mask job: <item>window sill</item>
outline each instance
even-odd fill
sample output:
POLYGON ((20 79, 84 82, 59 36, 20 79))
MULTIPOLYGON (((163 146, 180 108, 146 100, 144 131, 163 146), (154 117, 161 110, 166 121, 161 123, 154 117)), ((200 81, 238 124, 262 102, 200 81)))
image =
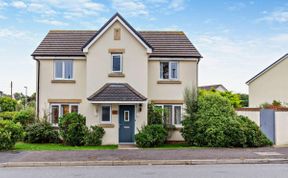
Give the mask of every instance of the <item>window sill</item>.
POLYGON ((182 82, 178 80, 161 80, 157 81, 157 84, 182 84, 182 82))
POLYGON ((121 72, 115 72, 108 74, 108 77, 125 77, 125 74, 121 72))
POLYGON ((76 83, 76 81, 74 80, 61 80, 55 79, 57 80, 51 80, 51 83, 76 83))
POLYGON ((103 123, 98 125, 103 128, 114 128, 116 126, 113 124, 107 124, 109 123, 105 124, 103 123))

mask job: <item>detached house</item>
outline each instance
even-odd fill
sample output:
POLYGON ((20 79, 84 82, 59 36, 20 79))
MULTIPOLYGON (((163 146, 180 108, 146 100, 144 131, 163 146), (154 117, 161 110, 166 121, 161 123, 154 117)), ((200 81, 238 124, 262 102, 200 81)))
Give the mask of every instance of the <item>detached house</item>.
POLYGON ((283 103, 288 103, 288 68, 288 53, 287 53, 279 59, 259 73, 252 78, 248 81, 246 83, 249 87, 249 107, 259 107, 261 104, 266 103, 272 103, 273 101, 274 100, 279 101, 283 103))
POLYGON ((169 122, 177 127, 171 133, 170 140, 177 141, 182 140, 178 127, 180 127, 183 113, 183 92, 186 87, 197 88, 198 72, 198 64, 201 56, 197 50, 182 31, 137 31, 117 12, 113 17, 104 24, 98 31, 80 30, 51 30, 36 49, 32 55, 37 62, 37 115, 41 118, 47 116, 52 124, 57 125, 59 117, 70 112, 77 112, 86 116, 86 125, 98 125, 104 128, 106 132, 103 139, 103 144, 133 143, 135 133, 147 123, 147 104, 152 102, 168 110, 169 114, 169 122))

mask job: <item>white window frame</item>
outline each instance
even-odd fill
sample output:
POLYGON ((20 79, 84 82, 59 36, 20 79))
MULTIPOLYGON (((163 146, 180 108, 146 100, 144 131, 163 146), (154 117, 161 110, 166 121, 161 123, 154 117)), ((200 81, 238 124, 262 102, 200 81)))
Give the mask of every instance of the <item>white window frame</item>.
POLYGON ((74 64, 73 60, 69 59, 65 60, 54 60, 54 79, 59 80, 74 80, 74 66, 73 62, 74 64), (70 79, 66 78, 65 77, 65 61, 71 61, 72 63, 72 77, 70 79), (56 76, 56 64, 57 62, 61 62, 62 64, 62 77, 60 78, 56 76))
POLYGON ((105 124, 109 123, 112 123, 112 106, 111 105, 101 105, 100 119, 100 123, 105 123, 103 124, 107 123, 105 124), (103 107, 107 107, 108 106, 110 109, 110 116, 109 121, 103 121, 102 116, 102 111, 103 107))
POLYGON ((111 68, 112 66, 112 72, 123 72, 123 57, 121 53, 115 53, 111 55, 112 60, 111 58, 112 63, 111 68), (113 66, 114 55, 115 56, 120 56, 120 70, 118 71, 114 71, 113 66))
MULTIPOLYGON (((175 115, 175 106, 180 106, 181 110, 181 116, 180 121, 184 120, 183 119, 183 105, 177 104, 158 104, 154 106, 158 106, 162 108, 163 109, 164 109, 164 105, 167 105, 172 106, 172 122, 171 124, 177 127, 182 127, 182 126, 181 122, 180 124, 175 124, 175 117, 174 119, 175 115)), ((162 116, 164 116, 164 113, 162 113, 162 116)))
POLYGON ((160 80, 178 80, 179 78, 179 62, 177 61, 160 61, 160 80), (164 62, 168 63, 169 69, 169 77, 168 79, 164 79, 161 72, 161 63, 166 63, 164 62), (176 78, 172 78, 172 71, 171 69, 172 63, 176 63, 176 76, 177 76, 176 78))
POLYGON ((52 125, 54 126, 58 126, 58 124, 52 123, 52 108, 53 106, 57 106, 59 111, 58 114, 58 118, 63 116, 63 111, 61 109, 61 105, 68 105, 69 107, 69 113, 71 113, 71 110, 72 106, 77 106, 78 108, 78 112, 76 113, 79 113, 79 104, 72 103, 74 104, 68 103, 59 103, 55 104, 57 103, 54 103, 50 104, 50 114, 51 112, 50 118, 49 120, 52 125))

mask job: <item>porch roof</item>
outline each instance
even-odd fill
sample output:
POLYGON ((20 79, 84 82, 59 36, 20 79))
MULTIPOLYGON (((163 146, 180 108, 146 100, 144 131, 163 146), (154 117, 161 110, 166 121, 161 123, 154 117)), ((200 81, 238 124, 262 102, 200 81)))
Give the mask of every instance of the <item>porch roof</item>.
POLYGON ((141 94, 128 84, 126 83, 106 83, 106 84, 93 94, 89 97, 87 99, 92 102, 139 102, 137 101, 142 102, 147 100, 147 98, 141 94))

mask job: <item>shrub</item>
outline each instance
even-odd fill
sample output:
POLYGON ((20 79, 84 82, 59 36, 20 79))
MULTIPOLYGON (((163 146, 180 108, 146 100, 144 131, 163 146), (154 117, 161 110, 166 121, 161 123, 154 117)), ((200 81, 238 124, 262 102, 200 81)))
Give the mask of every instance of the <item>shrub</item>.
POLYGON ((183 137, 188 144, 193 145, 199 146, 222 147, 254 147, 270 145, 272 144, 260 130, 258 126, 247 118, 241 116, 237 116, 232 105, 231 104, 228 99, 217 94, 208 94, 199 96, 197 102, 197 106, 192 107, 191 101, 189 104, 185 96, 185 102, 188 108, 194 108, 194 117, 190 116, 193 111, 186 109, 187 114, 183 122, 183 128, 181 131, 183 137))
POLYGON ((105 133, 104 129, 102 127, 96 126, 91 126, 89 130, 87 132, 84 138, 85 145, 94 146, 101 145, 102 143, 102 139, 105 133))
POLYGON ((17 101, 9 97, 0 97, 0 112, 11 111, 15 111, 17 103, 17 101))
POLYGON ((162 124, 163 122, 163 112, 164 112, 162 108, 158 107, 151 103, 149 104, 148 105, 148 125, 157 124, 162 124))
POLYGON ((168 135, 167 131, 166 130, 163 126, 164 125, 147 125, 137 134, 135 136, 136 144, 141 147, 153 147, 163 145, 168 135))
POLYGON ((64 143, 69 145, 76 146, 80 146, 85 144, 84 139, 85 135, 87 131, 86 122, 86 118, 80 114, 74 112, 64 115, 64 116, 59 118, 60 122, 59 123, 60 135, 62 136, 64 143))
POLYGON ((33 124, 29 125, 25 128, 25 131, 24 142, 31 143, 59 143, 59 135, 58 131, 54 130, 53 126, 49 123, 46 121, 40 121, 42 122, 37 122, 33 124))
POLYGON ((29 124, 33 123, 35 120, 35 112, 33 108, 28 108, 23 110, 22 110, 18 112, 14 115, 14 117, 13 121, 16 122, 20 122, 24 127, 28 125, 29 124))
POLYGON ((18 140, 22 138, 23 134, 23 130, 20 124, 19 123, 15 124, 13 121, 7 120, 0 120, 0 150, 7 150, 12 149, 15 145, 15 144, 18 140))
POLYGON ((5 112, 0 112, 0 119, 5 120, 13 120, 15 116, 15 114, 18 112, 12 111, 14 112, 7 111, 5 112))
POLYGON ((260 129, 256 124, 255 122, 251 121, 248 117, 242 116, 237 116, 238 120, 242 123, 244 132, 246 137, 246 146, 251 147, 259 147, 263 146, 272 145, 273 143, 262 133, 260 129))

